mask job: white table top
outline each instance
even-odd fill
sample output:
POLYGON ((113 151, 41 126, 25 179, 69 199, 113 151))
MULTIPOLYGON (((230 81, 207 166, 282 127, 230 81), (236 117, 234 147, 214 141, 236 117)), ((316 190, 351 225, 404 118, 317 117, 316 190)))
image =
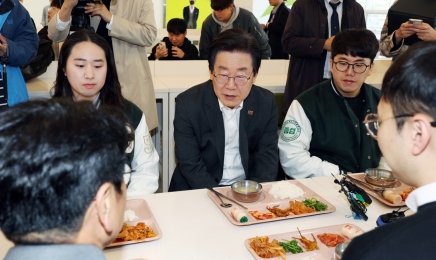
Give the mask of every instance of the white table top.
MULTIPOLYGON (((357 220, 348 217, 351 213, 348 203, 343 195, 338 193, 339 186, 333 183, 333 177, 320 177, 309 179, 298 180, 335 206, 337 210, 333 213, 264 223, 247 226, 235 226, 230 222, 208 196, 206 189, 178 192, 154 194, 136 197, 145 199, 149 205, 159 225, 163 235, 161 239, 153 241, 123 246, 104 250, 106 258, 110 260, 145 258, 149 260, 170 259, 254 259, 244 245, 245 240, 252 237, 277 234, 296 231, 297 227, 301 230, 347 223, 353 223, 367 232, 376 226, 375 221, 379 215, 392 211, 393 209, 375 201, 368 209, 369 221, 357 220)), ((13 245, 0 234, 0 258, 3 258, 8 250, 13 245)))

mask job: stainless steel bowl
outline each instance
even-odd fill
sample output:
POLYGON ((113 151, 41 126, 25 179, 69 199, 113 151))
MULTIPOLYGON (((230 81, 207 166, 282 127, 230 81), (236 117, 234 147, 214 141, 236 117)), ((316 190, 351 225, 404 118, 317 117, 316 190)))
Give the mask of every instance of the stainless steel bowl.
POLYGON ((350 242, 342 242, 344 243, 339 243, 341 244, 336 245, 335 250, 335 254, 337 260, 341 259, 344 252, 349 243, 350 242))
POLYGON ((380 169, 374 168, 370 168, 366 170, 365 171, 365 181, 373 185, 384 187, 390 187, 394 186, 397 181, 397 178, 393 176, 392 172, 387 170, 380 169))
POLYGON ((231 186, 232 194, 235 199, 242 202, 252 202, 257 201, 262 193, 262 185, 254 181, 248 180, 241 180, 234 182, 231 186))

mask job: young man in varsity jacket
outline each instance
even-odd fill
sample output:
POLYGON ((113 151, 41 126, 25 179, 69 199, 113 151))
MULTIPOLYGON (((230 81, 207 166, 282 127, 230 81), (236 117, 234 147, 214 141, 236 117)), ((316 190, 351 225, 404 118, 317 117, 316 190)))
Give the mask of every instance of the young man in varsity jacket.
POLYGON ((379 48, 378 42, 375 35, 371 31, 363 29, 341 31, 332 42, 332 56, 330 63, 332 78, 317 85, 300 94, 291 104, 284 121, 278 143, 280 155, 281 164, 286 174, 292 178, 301 178, 337 174, 341 171, 350 172, 361 172, 368 168, 377 167, 382 156, 376 141, 368 135, 363 122, 366 115, 375 112, 380 99, 380 90, 364 83, 365 79, 371 74, 374 65, 373 61, 379 48))

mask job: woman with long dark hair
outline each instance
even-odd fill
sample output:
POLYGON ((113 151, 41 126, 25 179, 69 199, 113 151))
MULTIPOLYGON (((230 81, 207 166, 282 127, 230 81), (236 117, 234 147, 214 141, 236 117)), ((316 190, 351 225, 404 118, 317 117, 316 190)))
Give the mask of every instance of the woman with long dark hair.
POLYGON ((154 193, 158 187, 158 179, 159 175, 158 168, 159 157, 155 149, 149 133, 144 114, 135 104, 123 98, 121 91, 121 87, 118 77, 112 51, 104 38, 89 30, 80 30, 68 36, 61 49, 59 57, 57 75, 56 81, 53 90, 53 97, 63 97, 70 98, 76 101, 91 101, 98 107, 110 105, 122 108, 130 123, 129 127, 135 135, 134 142, 130 144, 126 151, 128 155, 130 165, 133 171, 130 184, 127 190, 127 195, 137 195, 150 193, 154 193))

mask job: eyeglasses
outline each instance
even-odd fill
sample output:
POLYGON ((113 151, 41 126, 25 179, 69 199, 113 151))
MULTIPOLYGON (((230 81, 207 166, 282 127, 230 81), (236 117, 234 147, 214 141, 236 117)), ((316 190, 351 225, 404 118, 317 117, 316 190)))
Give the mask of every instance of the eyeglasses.
POLYGON ((248 80, 250 80, 252 75, 254 71, 253 70, 249 77, 243 76, 242 75, 233 77, 229 77, 228 75, 220 74, 214 75, 214 76, 219 84, 227 84, 229 80, 230 79, 234 79, 235 84, 238 86, 243 86, 247 84, 248 80))
MULTIPOLYGON (((378 120, 378 115, 373 113, 369 114, 367 114, 365 118, 363 123, 364 123, 369 134, 375 139, 377 139, 378 130, 380 125, 382 122, 378 120)), ((405 117, 412 117, 415 115, 411 114, 404 114, 402 115, 398 115, 391 118, 386 119, 383 121, 405 117)), ((436 127, 436 121, 432 121, 434 122, 430 122, 430 123, 432 127, 436 127)))
POLYGON ((348 70, 349 66, 352 66, 353 71, 356 73, 360 74, 365 72, 370 65, 365 65, 367 64, 361 63, 350 64, 347 62, 340 61, 338 62, 334 62, 333 60, 333 63, 338 71, 342 72, 346 72, 348 70))
POLYGON ((134 171, 136 170, 130 170, 132 169, 128 166, 130 165, 125 164, 125 171, 123 175, 124 182, 125 182, 127 188, 130 185, 132 173, 136 172, 134 171))

